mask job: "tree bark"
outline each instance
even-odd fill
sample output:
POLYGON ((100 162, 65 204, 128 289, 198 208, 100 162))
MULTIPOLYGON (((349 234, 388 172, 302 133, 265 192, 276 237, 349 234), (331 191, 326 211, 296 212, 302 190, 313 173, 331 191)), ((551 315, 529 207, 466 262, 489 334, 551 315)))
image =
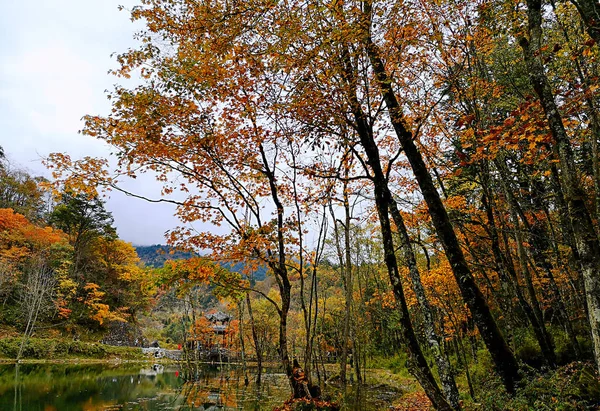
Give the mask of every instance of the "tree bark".
MULTIPOLYGON (((352 267, 350 249, 350 226, 351 220, 350 205, 348 197, 348 193, 347 180, 344 180, 343 187, 343 203, 345 215, 345 219, 343 224, 344 244, 344 252, 342 252, 338 221, 335 216, 330 202, 330 210, 334 223, 334 230, 336 249, 340 266, 342 273, 345 292, 345 310, 342 334, 342 350, 340 358, 340 381, 344 386, 347 382, 346 377, 348 352, 349 334, 352 303, 352 267)), ((346 168, 346 179, 348 173, 346 168)))
POLYGON ((348 50, 344 49, 341 57, 346 81, 348 88, 347 97, 356 125, 358 136, 367 156, 373 175, 375 202, 380 224, 384 253, 384 258, 395 299, 399 307, 400 321, 404 342, 408 348, 409 364, 410 371, 417 379, 435 408, 439 410, 452 410, 453 408, 448 402, 436 382, 416 337, 409 313, 400 277, 394 249, 393 238, 388 210, 392 200, 385 175, 381 165, 379 151, 373 136, 373 131, 369 124, 356 95, 356 89, 357 85, 348 50))
POLYGON ((423 316, 424 328, 426 338, 432 350, 437 367, 443 391, 450 404, 456 409, 460 409, 459 398, 459 393, 447 355, 442 349, 440 339, 435 330, 431 306, 425 293, 413 248, 411 247, 410 238, 405 224, 397 205, 396 201, 392 200, 389 207, 394 222, 398 230, 400 246, 404 259, 404 263, 409 267, 409 274, 413 288, 423 316))
POLYGON ((454 229, 420 152, 414 142, 412 134, 407 128, 402 115, 402 111, 392 87, 392 81, 380 56, 379 48, 372 41, 367 27, 365 34, 365 45, 394 129, 419 185, 433 223, 460 289, 462 296, 474 319, 481 335, 491 355, 496 370, 502 379, 507 391, 512 394, 515 390, 515 384, 519 379, 517 361, 501 333, 481 291, 475 282, 474 278, 467 264, 454 229))
MULTIPOLYGON (((517 298, 522 309, 532 326, 543 356, 549 366, 556 367, 556 357, 553 344, 545 326, 541 313, 537 315, 532 307, 525 299, 519 285, 515 269, 508 262, 501 251, 499 237, 492 207, 490 192, 487 187, 484 187, 484 195, 482 199, 483 205, 486 211, 491 242, 492 244, 492 250, 500 278, 509 284, 517 298)), ((488 181, 486 171, 482 171, 486 176, 482 178, 482 182, 488 181)), ((535 298, 534 302, 538 302, 535 298)))
POLYGON ((544 110, 553 139, 557 149, 561 168, 562 186, 564 190, 582 268, 588 313, 594 348, 596 364, 600 372, 600 246, 590 214, 585 206, 586 196, 581 187, 579 181, 571 145, 555 101, 553 92, 547 78, 540 57, 542 30, 541 0, 527 0, 527 7, 529 39, 522 37, 520 41, 529 74, 530 81, 544 110))
POLYGON ((600 46, 600 4, 595 0, 571 0, 578 10, 581 16, 588 33, 596 43, 596 44, 600 46))

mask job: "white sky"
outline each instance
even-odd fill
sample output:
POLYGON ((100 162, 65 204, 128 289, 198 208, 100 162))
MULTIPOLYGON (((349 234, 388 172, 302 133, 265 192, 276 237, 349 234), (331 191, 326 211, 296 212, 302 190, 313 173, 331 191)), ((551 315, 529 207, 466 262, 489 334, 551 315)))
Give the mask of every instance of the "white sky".
MULTIPOLYGON (((118 66, 110 54, 114 52, 120 53, 135 45, 133 34, 142 27, 131 22, 127 11, 118 11, 118 4, 129 8, 135 4, 135 0, 0 0, 0 143, 12 164, 25 168, 35 175, 49 175, 39 160, 52 152, 65 152, 75 159, 85 155, 106 157, 108 150, 102 142, 77 134, 83 125, 81 118, 86 114, 107 114, 111 108, 103 90, 111 89, 117 79, 106 72, 118 66)), ((108 201, 107 208, 113 213, 120 237, 137 245, 164 243, 163 233, 178 224, 173 207, 167 204, 153 204, 114 193, 108 201)), ((159 187, 148 175, 128 184, 141 194, 158 197, 159 187)))

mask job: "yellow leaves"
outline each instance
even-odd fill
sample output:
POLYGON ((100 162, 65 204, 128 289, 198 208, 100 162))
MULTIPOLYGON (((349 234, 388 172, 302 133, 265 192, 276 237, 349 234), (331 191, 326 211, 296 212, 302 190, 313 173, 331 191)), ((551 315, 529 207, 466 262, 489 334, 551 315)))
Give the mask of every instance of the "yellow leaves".
POLYGON ((116 274, 116 276, 126 281, 136 279, 140 274, 140 269, 139 264, 141 263, 133 245, 122 240, 103 237, 97 237, 93 243, 93 250, 95 259, 106 268, 110 267, 116 274))
POLYGON ((390 310, 398 308, 397 306, 393 291, 389 290, 390 291, 381 292, 377 289, 373 294, 372 298, 364 303, 368 306, 372 305, 375 303, 379 303, 382 308, 390 310))
POLYGON ((115 312, 111 310, 109 305, 101 302, 106 293, 100 290, 100 285, 93 283, 87 283, 83 288, 87 295, 85 296, 84 303, 90 311, 89 318, 98 322, 100 326, 107 321, 126 321, 122 313, 115 312))
POLYGON ((92 314, 90 318, 96 321, 101 325, 103 324, 105 320, 110 319, 112 319, 109 305, 100 303, 95 303, 92 308, 96 311, 92 314))
POLYGON ((214 276, 215 271, 211 262, 203 258, 196 257, 188 260, 170 260, 165 263, 165 269, 169 274, 169 278, 168 282, 172 282, 179 281, 177 282, 189 281, 196 283, 208 283, 210 279, 214 276))
POLYGON ((84 289, 88 294, 88 301, 93 302, 98 300, 102 298, 105 294, 104 292, 99 291, 100 287, 98 284, 92 283, 86 283, 85 287, 84 285, 84 289))
MULTIPOLYGON (((43 164, 52 171, 53 181, 44 185, 51 190, 53 194, 57 199, 65 192, 70 192, 76 194, 81 193, 89 195, 93 197, 98 195, 98 187, 108 191, 111 185, 115 183, 115 179, 109 176, 106 170, 108 163, 108 159, 85 157, 80 160, 73 161, 69 155, 61 153, 51 153, 47 158, 43 160, 43 164)), ((91 121, 87 117, 86 122, 91 121)))

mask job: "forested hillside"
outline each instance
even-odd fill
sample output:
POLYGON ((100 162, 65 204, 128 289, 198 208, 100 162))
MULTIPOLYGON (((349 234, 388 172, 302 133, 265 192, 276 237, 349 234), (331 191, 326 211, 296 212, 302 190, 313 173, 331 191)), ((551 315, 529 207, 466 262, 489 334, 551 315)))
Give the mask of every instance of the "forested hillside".
POLYGON ((179 251, 172 249, 172 247, 156 244, 158 245, 142 246, 135 246, 136 252, 141 260, 145 265, 157 268, 163 267, 166 261, 170 260, 189 259, 193 257, 193 253, 179 251))
MULTIPOLYGON (((39 330, 53 329, 70 336, 95 333, 108 323, 116 321, 134 321, 148 309, 157 290, 153 273, 142 265, 132 245, 118 238, 112 217, 98 198, 64 192, 54 197, 44 187, 45 179, 31 175, 25 170, 16 168, 5 161, 0 162, 0 295, 2 306, 0 313, 0 327, 4 327, 3 334, 11 335, 15 331, 21 331, 27 340, 39 330)), ((22 343, 18 355, 25 348, 22 343)))

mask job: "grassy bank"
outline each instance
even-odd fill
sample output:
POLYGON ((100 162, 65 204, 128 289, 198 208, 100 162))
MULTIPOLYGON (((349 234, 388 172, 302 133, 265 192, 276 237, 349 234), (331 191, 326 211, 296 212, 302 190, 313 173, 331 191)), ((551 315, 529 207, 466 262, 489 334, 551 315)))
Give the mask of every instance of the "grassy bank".
MULTIPOLYGON (((142 360, 146 359, 139 348, 110 346, 98 343, 87 342, 58 338, 30 338, 26 344, 23 351, 22 358, 26 360, 51 360, 70 359, 123 360, 142 360)), ((0 340, 0 359, 9 360, 16 358, 21 342, 21 337, 5 337, 0 340)))

